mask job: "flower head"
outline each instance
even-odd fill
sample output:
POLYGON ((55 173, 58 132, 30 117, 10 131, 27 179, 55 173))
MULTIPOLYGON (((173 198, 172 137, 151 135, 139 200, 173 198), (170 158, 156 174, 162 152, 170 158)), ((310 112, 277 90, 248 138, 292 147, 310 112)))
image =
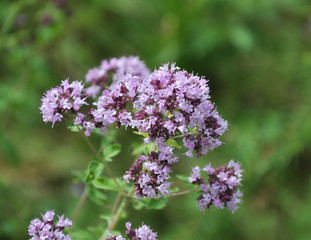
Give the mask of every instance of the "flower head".
POLYGON ((179 160, 174 156, 172 152, 172 148, 162 143, 159 143, 158 148, 160 152, 151 151, 147 157, 143 155, 138 159, 136 161, 123 177, 126 180, 133 183, 135 187, 136 192, 135 193, 136 197, 144 197, 153 198, 159 196, 165 196, 169 194, 168 188, 170 187, 171 183, 166 181, 170 178, 169 174, 171 171, 171 166, 179 160))
POLYGON ((41 100, 42 102, 40 109, 43 116, 43 122, 50 122, 54 125, 55 122, 62 122, 63 118, 63 113, 77 113, 83 105, 89 105, 86 101, 87 96, 83 87, 82 83, 78 81, 71 82, 70 84, 67 78, 66 80, 62 81, 61 85, 46 92, 41 100))
POLYGON ((212 204, 217 208, 224 209, 222 208, 227 207, 233 214, 237 209, 237 204, 242 202, 241 201, 242 194, 238 188, 241 184, 241 174, 243 170, 240 169, 241 164, 230 159, 230 163, 219 168, 213 169, 210 164, 203 168, 203 171, 205 171, 208 177, 207 181, 203 180, 200 174, 201 169, 198 166, 192 169, 193 173, 189 179, 190 182, 194 184, 199 184, 202 192, 197 198, 199 207, 202 212, 207 208, 208 210, 212 204))
POLYGON ((106 87, 105 85, 109 79, 109 73, 113 73, 113 82, 117 82, 121 80, 125 75, 135 76, 140 78, 144 78, 149 75, 149 70, 144 63, 138 57, 132 56, 128 56, 130 57, 113 58, 109 60, 103 60, 100 66, 89 70, 85 77, 86 77, 86 82, 91 82, 92 85, 87 89, 87 93, 94 98, 96 98, 100 92, 104 90, 106 87))
POLYGON ((67 218, 64 217, 64 215, 60 216, 58 216, 58 220, 56 224, 54 222, 54 215, 55 215, 54 211, 49 210, 51 211, 47 211, 43 216, 42 214, 43 221, 42 221, 37 218, 33 219, 30 224, 28 228, 28 232, 31 237, 31 239, 30 240, 44 239, 55 240, 71 240, 70 236, 63 233, 64 228, 67 227, 72 227, 72 221, 67 218))

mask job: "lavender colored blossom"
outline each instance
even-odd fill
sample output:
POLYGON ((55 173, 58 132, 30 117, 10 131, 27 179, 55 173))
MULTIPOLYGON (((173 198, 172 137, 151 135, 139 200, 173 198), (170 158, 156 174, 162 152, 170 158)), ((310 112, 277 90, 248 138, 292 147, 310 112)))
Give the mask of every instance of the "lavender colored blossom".
POLYGON ((136 197, 142 197, 153 198, 159 196, 163 197, 169 194, 168 188, 169 188, 171 183, 166 181, 170 178, 169 174, 171 171, 171 166, 179 160, 173 154, 173 148, 170 147, 162 143, 159 143, 158 148, 159 152, 152 151, 147 157, 143 155, 138 159, 136 161, 130 169, 123 177, 128 183, 131 182, 133 183, 136 191, 135 194, 136 197))
POLYGON ((240 169, 240 163, 235 162, 232 160, 230 160, 229 164, 223 166, 219 168, 213 169, 210 164, 203 168, 203 171, 205 171, 208 177, 207 181, 203 180, 203 178, 200 174, 201 169, 198 166, 193 168, 191 176, 189 180, 191 183, 200 185, 201 193, 197 198, 199 207, 201 211, 211 208, 209 207, 214 204, 216 208, 222 209, 226 206, 233 214, 237 209, 237 204, 241 203, 242 194, 238 188, 238 186, 241 186, 242 175, 240 174, 244 171, 240 169))
POLYGON ((62 122, 64 116, 61 114, 66 113, 72 113, 74 114, 78 112, 83 105, 89 105, 86 101, 87 96, 83 87, 82 83, 78 81, 71 82, 70 84, 67 78, 66 80, 62 81, 61 85, 46 92, 41 100, 42 102, 40 109, 43 116, 43 122, 51 122, 53 126, 55 122, 62 122))
MULTIPOLYGON (((129 240, 157 240, 157 233, 154 233, 150 227, 144 224, 141 227, 132 229, 131 227, 131 223, 127 221, 126 226, 127 229, 126 234, 129 240)), ((119 235, 118 236, 114 236, 110 235, 106 240, 124 240, 126 239, 119 235)))
POLYGON ((149 133, 150 140, 161 139, 164 141, 175 135, 185 135, 183 142, 188 149, 187 155, 192 158, 194 150, 198 157, 221 144, 218 138, 227 129, 227 122, 222 119, 210 101, 209 90, 206 79, 195 76, 185 71, 180 71, 178 67, 173 64, 165 64, 150 75, 138 98, 134 103, 134 107, 138 110, 136 114, 145 116, 136 125, 140 131, 149 133))
POLYGON ((132 56, 128 56, 130 57, 113 58, 109 60, 103 60, 100 66, 89 70, 85 77, 87 82, 91 82, 92 85, 87 89, 87 93, 94 98, 96 98, 100 92, 106 88, 105 85, 109 79, 109 73, 113 73, 113 81, 116 82, 123 78, 126 75, 137 76, 135 77, 144 78, 150 74, 149 70, 144 63, 138 57, 132 56))
POLYGON ((149 140, 159 139, 165 141, 173 136, 184 135, 183 142, 185 147, 188 148, 186 155, 193 158, 193 150, 198 158, 221 144, 217 137, 222 135, 227 128, 227 122, 223 120, 215 108, 213 103, 210 101, 209 90, 206 79, 191 74, 185 71, 181 71, 175 64, 166 64, 151 73, 149 77, 144 81, 139 90, 140 93, 133 105, 136 110, 137 121, 135 125, 139 130, 149 134, 149 140))
MULTIPOLYGON (((177 157, 173 155, 173 148, 167 145, 167 140, 174 138, 181 138, 187 150, 186 155, 190 157, 200 157, 221 144, 219 138, 227 128, 227 123, 219 114, 214 105, 210 100, 209 89, 206 79, 189 73, 172 64, 165 64, 150 74, 144 63, 137 57, 129 57, 115 58, 108 60, 104 60, 100 66, 89 71, 86 76, 86 81, 92 84, 86 91, 80 81, 69 84, 68 80, 63 81, 61 86, 48 91, 42 99, 41 111, 45 122, 62 122, 64 113, 71 113, 74 120, 74 124, 84 131, 85 135, 89 136, 95 129, 100 129, 103 135, 113 123, 118 128, 122 126, 133 129, 149 134, 144 140, 146 144, 153 140, 156 144, 157 149, 145 156, 141 156, 124 176, 128 182, 132 182, 135 186, 137 197, 153 197, 169 195, 168 189, 171 183, 167 182, 172 165, 178 161, 177 157), (101 91, 101 93, 87 113, 82 113, 80 109, 82 105, 87 105, 86 99, 89 94, 96 98, 101 91), (111 86, 105 87, 109 77, 111 73, 113 78, 111 86)), ((234 181, 230 178, 230 184, 234 186, 234 181)), ((221 176, 222 181, 227 176, 221 176)))
POLYGON ((219 138, 227 128, 227 123, 219 114, 210 100, 209 91, 207 84, 207 80, 201 77, 195 76, 185 71, 181 71, 175 64, 166 64, 151 73, 148 77, 144 77, 129 75, 123 75, 102 93, 98 100, 93 104, 97 107, 91 111, 91 117, 95 126, 105 129, 111 124, 116 122, 118 127, 123 126, 130 127, 149 134, 149 137, 144 141, 147 143, 152 140, 155 140, 164 142, 174 136, 182 136, 184 145, 188 149, 187 156, 192 157, 195 151, 197 158, 222 144, 219 138))
POLYGON ((219 138, 227 128, 227 123, 219 114, 214 105, 210 100, 209 89, 206 78, 196 76, 180 69, 174 64, 166 64, 154 71, 149 76, 149 71, 139 57, 129 57, 115 58, 103 61, 100 67, 91 69, 86 76, 86 82, 91 82, 92 86, 86 90, 80 82, 75 81, 69 84, 68 80, 63 81, 60 87, 47 91, 42 99, 41 111, 45 122, 55 123, 63 120, 63 113, 73 113, 75 118, 74 124, 84 128, 87 137, 96 128, 100 128, 103 134, 112 123, 116 123, 118 127, 123 126, 132 128, 149 134, 144 143, 151 141, 165 141, 173 137, 183 138, 183 144, 188 150, 185 155, 192 157, 194 152, 197 158, 222 144, 219 138), (88 94, 94 96, 102 91, 97 101, 93 103, 95 107, 90 109, 86 115, 79 112, 81 106, 87 105, 86 98, 88 94), (113 83, 108 87, 103 87, 108 79, 108 72, 113 72, 113 83))
POLYGON ((111 124, 115 122, 117 123, 117 127, 124 126, 126 127, 133 124, 132 103, 137 95, 137 89, 142 80, 137 77, 124 76, 124 83, 116 83, 112 85, 107 89, 103 91, 101 96, 99 98, 94 104, 97 107, 91 111, 91 117, 98 128, 99 127, 105 129, 111 124))
MULTIPOLYGON (((158 152, 152 152, 147 157, 141 156, 132 167, 123 177, 128 181, 134 183, 136 190, 136 196, 141 197, 149 197, 164 196, 168 194, 167 188, 171 184, 165 181, 169 178, 169 174, 173 163, 177 162, 177 158, 173 157, 171 148, 168 159, 157 159, 158 155, 169 146, 164 145, 167 140, 175 136, 183 138, 184 146, 189 149, 186 154, 190 157, 193 157, 193 151, 199 157, 221 144, 218 138, 222 135, 227 128, 227 122, 222 119, 215 108, 213 103, 211 103, 206 79, 190 74, 185 71, 181 71, 173 64, 166 64, 153 72, 147 77, 134 76, 129 74, 123 76, 115 80, 112 85, 105 89, 102 94, 94 104, 97 107, 88 112, 94 127, 100 128, 104 132, 111 124, 116 123, 117 127, 125 126, 136 129, 140 132, 148 133, 149 137, 145 139, 145 143, 152 141, 157 142, 158 148, 158 152), (159 145, 167 147, 159 148, 159 145)), ((103 65, 106 65, 105 69, 109 69, 110 64, 106 61, 103 65)), ((85 131, 88 133, 93 129, 91 128, 85 131)), ((76 122, 81 122, 79 117, 76 122)))
POLYGON ((64 228, 68 227, 72 227, 72 221, 67 218, 64 217, 64 215, 60 216, 58 216, 58 220, 56 224, 54 222, 54 215, 55 215, 54 211, 49 210, 51 211, 47 211, 43 216, 42 214, 43 221, 42 221, 37 218, 33 219, 30 224, 28 228, 28 232, 31 237, 30 240, 39 240, 43 239, 56 240, 71 240, 70 236, 63 233, 64 228))

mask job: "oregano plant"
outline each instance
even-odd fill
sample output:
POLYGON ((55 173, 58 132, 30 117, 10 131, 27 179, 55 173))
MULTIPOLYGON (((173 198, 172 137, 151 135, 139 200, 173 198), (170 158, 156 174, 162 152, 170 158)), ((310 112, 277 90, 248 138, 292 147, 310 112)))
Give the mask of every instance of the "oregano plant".
POLYGON ((144 224, 135 228, 130 224, 131 216, 127 216, 127 221, 124 234, 114 228, 123 216, 130 201, 138 210, 142 208, 157 209, 164 208, 170 197, 191 194, 196 198, 199 210, 203 212, 213 206, 220 209, 226 208, 233 213, 237 210, 238 205, 241 201, 242 194, 238 188, 241 184, 242 172, 240 163, 230 160, 228 164, 214 169, 209 162, 203 169, 197 166, 183 170, 187 175, 176 175, 177 178, 188 183, 189 188, 181 191, 175 189, 171 190, 171 181, 172 169, 179 161, 179 154, 184 154, 189 158, 199 158, 223 143, 218 139, 227 130, 228 124, 221 116, 210 99, 208 81, 203 77, 197 76, 182 70, 173 63, 164 65, 151 72, 141 60, 137 57, 130 56, 103 60, 101 65, 88 71, 85 77, 85 81, 75 81, 71 82, 67 79, 61 82, 60 86, 48 90, 41 99, 42 103, 40 107, 44 122, 54 124, 66 121, 68 129, 81 135, 94 154, 94 159, 90 161, 86 170, 81 172, 75 171, 76 177, 86 186, 71 220, 62 215, 54 222, 55 212, 50 210, 42 215, 42 220, 36 218, 32 220, 28 230, 31 239, 77 239, 122 240, 126 239, 137 240, 145 240, 162 239, 150 227, 144 224), (84 203, 87 198, 97 203, 104 199, 108 191, 115 192, 115 197, 107 214, 100 216, 108 221, 97 230, 97 236, 91 235, 79 236, 78 232, 70 231, 83 208, 84 203), (134 146, 133 153, 137 154, 132 160, 132 167, 121 176, 116 176, 109 166, 122 149, 120 144, 116 143, 115 130, 123 127, 142 137, 142 143, 134 146), (100 135, 102 141, 98 150, 88 137, 92 134, 100 135), (178 155, 175 149, 180 149, 178 155), (65 227, 70 229, 65 233, 65 227))

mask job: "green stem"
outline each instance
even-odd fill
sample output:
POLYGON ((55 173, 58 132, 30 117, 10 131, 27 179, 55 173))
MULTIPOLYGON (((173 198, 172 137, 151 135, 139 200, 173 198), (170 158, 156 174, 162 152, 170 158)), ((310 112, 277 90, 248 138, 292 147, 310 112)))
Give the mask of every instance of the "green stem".
POLYGON ((122 196, 119 192, 114 203, 113 208, 112 206, 111 216, 113 216, 114 215, 121 200, 122 196))
POLYGON ((192 190, 188 190, 174 193, 170 194, 171 198, 172 197, 178 196, 185 195, 192 192, 197 191, 196 189, 190 189, 192 190))
MULTIPOLYGON (((104 162, 104 160, 100 155, 88 138, 85 135, 81 129, 79 125, 78 127, 79 133, 80 133, 91 149, 98 158, 101 161, 99 162, 104 162)), ((113 180, 117 187, 120 193, 125 197, 127 196, 126 194, 120 186, 118 182, 116 180, 112 172, 107 163, 105 164, 105 168, 108 174, 113 180)))
POLYGON ((119 205, 118 210, 116 210, 119 203, 122 197, 120 193, 117 196, 114 204, 112 209, 111 216, 108 222, 108 227, 100 238, 99 240, 105 240, 108 236, 109 233, 113 231, 121 216, 127 204, 128 200, 132 198, 131 196, 132 196, 135 190, 134 186, 129 192, 127 196, 123 199, 122 203, 119 205))
POLYGON ((86 186, 81 196, 77 206, 75 210, 72 218, 72 219, 73 224, 76 220, 86 200, 88 195, 86 188, 86 186))
POLYGON ((170 139, 175 139, 184 137, 188 135, 194 135, 199 133, 197 132, 190 132, 188 133, 176 136, 170 137, 170 139))

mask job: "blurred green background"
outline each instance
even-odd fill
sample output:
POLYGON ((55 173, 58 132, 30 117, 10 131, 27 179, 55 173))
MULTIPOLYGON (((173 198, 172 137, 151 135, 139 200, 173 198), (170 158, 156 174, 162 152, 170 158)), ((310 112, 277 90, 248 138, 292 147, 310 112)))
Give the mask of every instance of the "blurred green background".
MULTIPOLYGON (((22 0, 18 1, 0 0, 0 211, 0 239, 28 239, 27 228, 31 219, 48 209, 71 216, 81 193, 81 185, 72 183, 72 170, 84 170, 93 156, 91 151, 80 136, 66 130, 65 124, 55 124, 53 130, 50 124, 43 123, 39 110, 41 96, 47 90, 59 84, 62 79, 83 80, 88 69, 99 65, 102 59, 121 56, 138 55, 152 70, 164 63, 173 61, 186 70, 206 76, 210 80, 211 96, 221 114, 229 123, 229 129, 222 138, 225 144, 201 159, 182 159, 174 169, 176 173, 189 175, 191 166, 204 165, 211 160, 216 167, 232 158, 241 162, 245 170, 243 182, 244 202, 233 216, 229 211, 212 209, 202 214, 197 207, 196 195, 189 195, 170 199, 169 203, 162 211, 148 210, 139 211, 129 208, 127 219, 133 222, 134 228, 143 222, 158 232, 159 240, 218 239, 298 239, 306 240, 311 239, 311 83, 311 3, 306 0, 95 0, 88 1, 78 0, 22 0)), ((110 207, 109 203, 101 207, 88 200, 77 223, 79 227, 86 229, 104 223, 97 216, 110 207)), ((127 147, 111 166, 117 176, 121 176, 129 167, 133 159, 127 147)), ((117 140, 126 145, 132 142, 133 136, 130 132, 120 131, 117 140)), ((183 189, 188 188, 177 181, 175 185, 183 189)), ((90 138, 96 145, 99 139, 94 136, 90 138)), ((117 226, 122 232, 124 220, 117 226)))

